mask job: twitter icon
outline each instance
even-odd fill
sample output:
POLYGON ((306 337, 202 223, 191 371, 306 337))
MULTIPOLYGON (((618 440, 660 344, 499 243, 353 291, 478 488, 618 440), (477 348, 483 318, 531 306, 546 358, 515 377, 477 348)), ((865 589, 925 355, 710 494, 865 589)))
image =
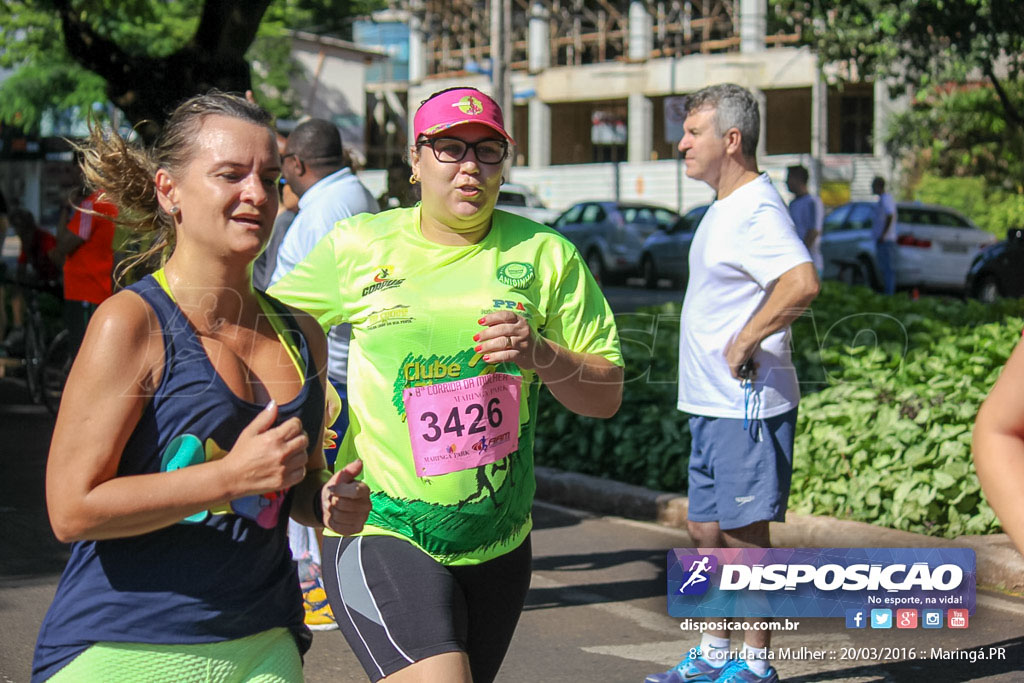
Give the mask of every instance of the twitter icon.
POLYGON ((872 628, 881 629, 892 629, 892 611, 889 609, 871 609, 871 624, 872 628))

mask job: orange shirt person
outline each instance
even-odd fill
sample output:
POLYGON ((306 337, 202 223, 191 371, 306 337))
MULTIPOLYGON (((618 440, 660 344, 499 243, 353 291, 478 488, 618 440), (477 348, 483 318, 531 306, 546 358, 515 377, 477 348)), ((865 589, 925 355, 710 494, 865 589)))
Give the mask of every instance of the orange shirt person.
POLYGON ((58 247, 53 255, 58 264, 63 259, 65 311, 65 323, 71 334, 74 348, 80 346, 88 320, 95 308, 113 294, 113 282, 115 222, 118 212, 116 205, 102 199, 103 190, 96 190, 81 202, 59 236, 58 247))

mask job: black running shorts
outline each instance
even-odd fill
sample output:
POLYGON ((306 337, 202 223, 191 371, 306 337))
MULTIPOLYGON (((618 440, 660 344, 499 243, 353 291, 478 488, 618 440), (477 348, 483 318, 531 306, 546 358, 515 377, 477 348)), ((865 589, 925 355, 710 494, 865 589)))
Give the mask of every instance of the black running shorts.
POLYGON ((531 571, 531 546, 529 536, 517 549, 485 563, 468 566, 444 566, 406 540, 388 536, 364 536, 344 538, 324 537, 323 574, 326 592, 339 628, 371 680, 375 682, 425 658, 448 652, 464 652, 468 655, 474 683, 488 683, 495 678, 514 633, 529 587, 531 571))

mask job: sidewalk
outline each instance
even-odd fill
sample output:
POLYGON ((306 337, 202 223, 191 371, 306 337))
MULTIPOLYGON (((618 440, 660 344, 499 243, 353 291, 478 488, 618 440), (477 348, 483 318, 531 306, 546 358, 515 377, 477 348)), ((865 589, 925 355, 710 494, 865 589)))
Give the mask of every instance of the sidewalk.
MULTIPOLYGON (((977 582, 979 586, 1024 596, 1024 559, 1005 534, 981 536, 961 536, 952 540, 881 527, 861 522, 798 514, 789 512, 785 524, 773 524, 771 531, 774 543, 781 547, 963 547, 975 549, 977 559, 977 582)), ((649 521, 685 530, 688 500, 685 496, 652 490, 642 487, 547 467, 536 466, 537 499, 592 512, 649 521)))

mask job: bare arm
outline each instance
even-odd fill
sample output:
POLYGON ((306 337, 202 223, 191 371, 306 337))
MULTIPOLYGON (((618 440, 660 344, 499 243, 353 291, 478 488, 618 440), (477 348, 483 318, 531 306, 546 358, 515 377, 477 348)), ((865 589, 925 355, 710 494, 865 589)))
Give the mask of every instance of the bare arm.
POLYGON ((57 232, 57 245, 48 254, 49 258, 57 265, 62 267, 66 258, 84 244, 85 240, 69 230, 66 225, 62 225, 57 232))
POLYGON ((812 263, 805 262, 787 271, 778 278, 766 302, 742 329, 726 350, 726 360, 734 377, 739 377, 738 371, 741 365, 753 356, 764 339, 788 326, 799 317, 818 294, 820 287, 816 271, 812 263))
POLYGON ((276 406, 272 404, 249 423, 225 458, 172 471, 130 476, 116 476, 123 449, 142 415, 163 370, 163 341, 158 322, 150 308, 134 292, 121 292, 104 303, 93 318, 67 383, 48 458, 46 485, 47 504, 54 532, 61 541, 119 538, 142 534, 172 525, 187 516, 242 497, 287 488, 299 482, 303 477, 308 441, 295 417, 275 427, 276 406))
POLYGON ((813 251, 814 246, 820 232, 816 229, 812 228, 806 232, 804 236, 803 241, 808 250, 809 251, 813 251))
POLYGON ((477 352, 484 354, 485 362, 494 363, 512 361, 525 370, 534 370, 559 402, 572 411, 583 416, 607 418, 615 414, 621 404, 624 370, 599 355, 574 352, 544 338, 532 329, 524 318, 509 311, 487 314, 480 321, 485 326, 477 336, 477 352))
POLYGON ((1020 494, 1024 488, 1024 344, 1018 344, 989 395, 982 405, 976 420, 973 433, 973 449, 975 466, 986 498, 1020 552, 1024 554, 1024 497, 1020 494))

